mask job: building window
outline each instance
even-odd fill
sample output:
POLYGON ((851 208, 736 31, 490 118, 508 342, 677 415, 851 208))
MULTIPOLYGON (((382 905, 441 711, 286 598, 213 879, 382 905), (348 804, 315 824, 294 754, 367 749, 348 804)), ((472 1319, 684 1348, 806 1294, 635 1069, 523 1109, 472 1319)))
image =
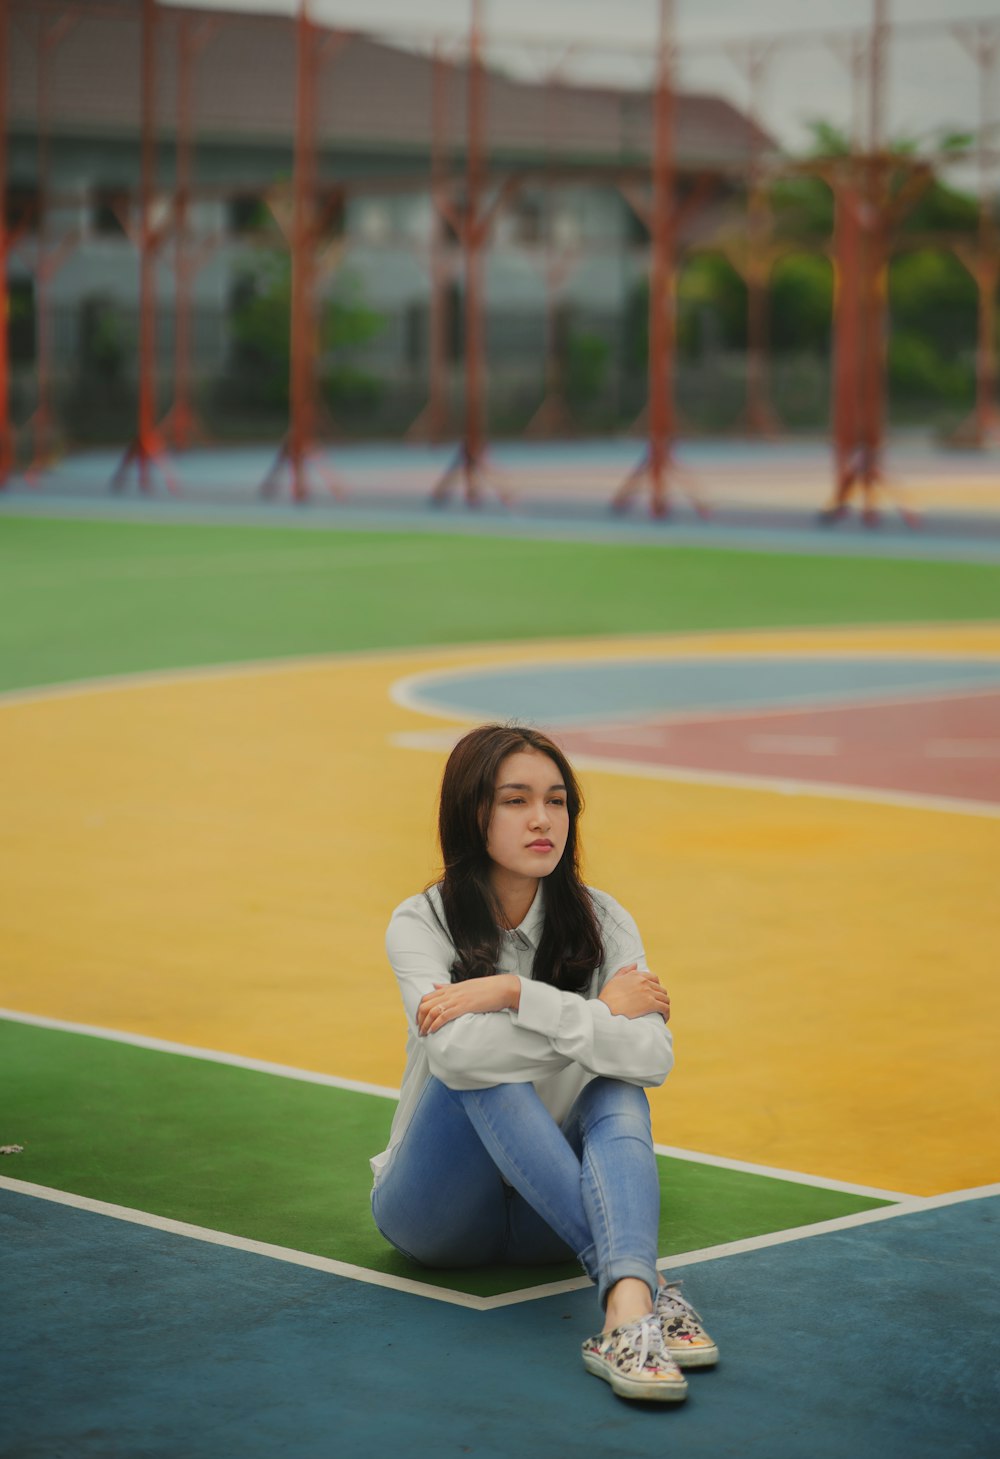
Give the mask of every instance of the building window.
POLYGON ((650 231, 646 223, 642 220, 631 206, 622 199, 622 206, 624 213, 625 237, 626 245, 632 247, 647 247, 651 240, 650 231))
POLYGON ((268 228, 272 221, 270 210, 260 194, 242 193, 230 197, 227 204, 227 230, 230 235, 238 236, 260 232, 268 228))
POLYGON ((10 234, 19 234, 24 231, 36 231, 39 213, 39 197, 37 188, 29 186, 15 185, 7 189, 5 201, 5 216, 6 228, 10 234))
POLYGON ((415 372, 425 364, 427 353, 428 315, 426 304, 412 302, 407 306, 404 318, 404 356, 408 367, 415 372))
POLYGON ((127 236, 127 229, 130 216, 130 196, 128 190, 122 187, 102 187, 94 190, 91 207, 91 230, 96 236, 110 238, 115 237, 119 238, 127 236))
POLYGON ((543 204, 540 198, 519 196, 514 209, 515 227, 515 239, 520 245, 538 245, 543 239, 544 210, 543 204))
POLYGON ((343 237, 346 223, 346 197, 343 189, 338 187, 327 187, 319 189, 316 202, 316 226, 319 236, 327 242, 343 237))
POLYGON ((30 280, 14 280, 9 283, 8 298, 8 340, 10 361, 13 366, 34 364, 36 356, 36 328, 34 283, 30 280))
POLYGON ((446 358, 451 363, 460 363, 464 356, 464 297, 460 284, 454 281, 448 284, 443 296, 444 318, 443 332, 446 345, 446 358))

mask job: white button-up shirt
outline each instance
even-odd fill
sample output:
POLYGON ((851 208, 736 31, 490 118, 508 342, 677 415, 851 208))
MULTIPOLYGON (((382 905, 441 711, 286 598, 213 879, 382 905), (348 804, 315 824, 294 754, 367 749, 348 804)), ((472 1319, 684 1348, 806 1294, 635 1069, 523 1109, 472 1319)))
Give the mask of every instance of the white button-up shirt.
POLYGON ((376 1181, 386 1169, 409 1124, 427 1078, 432 1074, 452 1089, 485 1088, 501 1083, 532 1082, 548 1111, 561 1123, 586 1084, 596 1076, 612 1077, 642 1087, 662 1085, 673 1064, 672 1035, 658 1012, 631 1019, 611 1012, 598 996, 612 974, 634 961, 642 971, 649 970, 635 921, 612 897, 590 888, 605 950, 604 958, 583 995, 532 980, 533 961, 545 921, 542 882, 522 924, 503 934, 497 972, 516 975, 522 980, 519 1009, 462 1015, 426 1037, 418 1034, 416 1018, 419 1001, 437 985, 449 983, 456 950, 447 932, 439 888, 409 898, 394 910, 386 935, 388 957, 400 985, 408 1026, 407 1061, 388 1148, 370 1161, 376 1181))

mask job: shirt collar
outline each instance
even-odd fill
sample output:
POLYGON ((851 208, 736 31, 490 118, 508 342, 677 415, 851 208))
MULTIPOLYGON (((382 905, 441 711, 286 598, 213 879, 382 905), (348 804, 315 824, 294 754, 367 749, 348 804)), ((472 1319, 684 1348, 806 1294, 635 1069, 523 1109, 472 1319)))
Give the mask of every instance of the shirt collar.
POLYGON ((544 899, 543 882, 539 879, 535 897, 521 924, 512 930, 536 949, 540 941, 544 924, 544 899))

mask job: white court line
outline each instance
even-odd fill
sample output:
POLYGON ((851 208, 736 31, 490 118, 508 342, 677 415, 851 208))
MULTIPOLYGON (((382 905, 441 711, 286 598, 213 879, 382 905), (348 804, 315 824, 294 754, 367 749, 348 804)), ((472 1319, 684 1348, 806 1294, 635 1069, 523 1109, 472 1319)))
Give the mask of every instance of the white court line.
MULTIPOLYGON (((478 1311, 493 1310, 589 1287, 590 1281, 585 1276, 483 1298, 297 1250, 261 1242, 30 1183, 0 1176, 0 1189, 179 1236, 280 1261, 478 1311)), ((854 1228, 903 1216, 1000 1195, 1000 1183, 926 1198, 914 1198, 892 1206, 696 1250, 671 1254, 657 1261, 658 1268, 673 1270, 854 1228)))
MULTIPOLYGON (((302 1266, 475 1310, 484 1311, 580 1289, 591 1285, 585 1276, 483 1298, 289 1248, 264 1243, 0 1175, 0 1188, 174 1234, 302 1266)), ((708 1248, 671 1254, 657 1264, 672 1269, 860 1226, 876 1221, 1000 1193, 1000 1184, 924 1198, 736 1160, 670 1146, 655 1145, 657 1154, 810 1186, 895 1202, 885 1207, 708 1248)), ((264 1073, 394 1098, 398 1091, 225 1053, 8 1010, 0 1009, 0 1018, 46 1028, 125 1043, 159 1052, 176 1053, 264 1073)))
MULTIPOLYGON (((0 1019, 78 1035, 122 1043, 154 1051, 181 1055, 279 1077, 292 1079, 397 1100, 400 1093, 397 1089, 251 1058, 232 1053, 207 1049, 129 1032, 70 1022, 10 1009, 0 1008, 0 1019)), ((657 1144, 654 1150, 663 1156, 840 1192, 894 1202, 920 1199, 907 1193, 883 1189, 682 1148, 657 1144)))
MULTIPOLYGON (((701 656, 671 654, 668 646, 653 646, 607 658, 565 659, 553 654, 544 660, 532 659, 519 663, 483 663, 421 671, 394 681, 389 690, 391 700, 411 712, 473 724, 481 723, 485 714, 437 698, 423 688, 491 678, 510 672, 544 673, 546 669, 699 664, 728 664, 740 666, 826 662, 893 663, 902 659, 909 663, 974 660, 979 665, 997 664, 997 655, 988 651, 949 655, 939 650, 893 652, 883 649, 783 651, 728 651, 701 656)), ((832 710, 903 707, 933 699, 995 696, 1000 685, 994 680, 971 677, 965 680, 929 679, 919 685, 888 689, 879 687, 815 689, 801 695, 764 700, 736 698, 722 705, 690 703, 674 709, 618 710, 576 714, 566 721, 546 720, 565 733, 615 726, 666 725, 694 720, 702 722, 743 718, 765 718, 832 710)))
MULTIPOLYGON (((207 678, 236 678, 356 662, 364 664, 400 658, 418 659, 438 655, 464 658, 478 650, 501 652, 536 649, 538 642, 524 639, 496 640, 491 639, 339 650, 133 671, 0 690, 0 707, 90 694, 200 681, 207 678)), ((718 639, 750 639, 777 634, 791 641, 804 637, 810 641, 809 650, 761 653, 751 648, 748 658, 866 658, 920 660, 949 657, 947 649, 828 649, 812 646, 814 639, 846 633, 859 637, 897 632, 908 635, 997 629, 995 619, 963 619, 892 623, 881 622, 749 627, 642 630, 624 633, 555 634, 541 642, 554 648, 606 643, 610 657, 603 662, 619 662, 613 651, 624 641, 639 645, 638 653, 628 655, 640 661, 663 654, 663 645, 718 639)), ((998 655, 988 648, 949 656, 990 661, 998 655)), ((435 678, 448 671, 445 665, 412 678, 435 678)), ((459 666, 454 673, 461 678, 477 671, 473 666, 459 666)), ((479 668, 483 674, 514 665, 501 663, 479 668)), ((530 661, 533 665, 565 662, 554 657, 530 661)), ((711 658, 743 657, 737 648, 711 658)), ((457 718, 450 707, 443 717, 457 718)), ((600 660, 571 660, 575 663, 601 662, 600 660)))
POLYGON ((870 787, 774 776, 741 774, 718 771, 703 771, 687 768, 655 765, 575 752, 572 759, 577 767, 595 772, 605 772, 637 778, 735 788, 790 795, 802 795, 893 806, 904 809, 923 810, 988 818, 1000 818, 1000 803, 953 797, 885 790, 870 787))
POLYGON ((174 1054, 295 1080, 328 1086, 385 1098, 399 1099, 398 1089, 255 1059, 223 1051, 212 1050, 128 1032, 64 1021, 0 1007, 0 1019, 125 1044, 158 1052, 174 1054))
MULTIPOLYGON (((255 1072, 396 1100, 400 1096, 397 1089, 246 1057, 237 1054, 201 1048, 133 1033, 70 1022, 0 1007, 0 1019, 42 1028, 121 1043, 154 1051, 174 1054, 245 1069, 255 1072)), ((840 1192, 894 1202, 920 1199, 909 1194, 845 1182, 833 1179, 666 1145, 654 1145, 655 1151, 663 1156, 840 1192)))
POLYGON ((656 1143, 653 1148, 657 1154, 665 1157, 742 1173, 777 1179, 785 1182, 896 1203, 918 1201, 923 1199, 912 1194, 848 1182, 804 1172, 785 1169, 656 1143))
MULTIPOLYGON (((758 791, 771 794, 804 795, 892 806, 902 808, 1000 819, 1000 803, 881 789, 765 774, 752 775, 633 761, 593 753, 573 752, 573 763, 582 769, 647 779, 758 791)), ((390 742, 402 748, 421 751, 448 752, 465 731, 461 729, 400 733, 389 736, 390 742)))
POLYGON ((381 1273, 375 1270, 297 1250, 258 1241, 51 1188, 0 1176, 0 1189, 101 1215, 132 1224, 321 1271, 374 1285, 432 1298, 464 1307, 478 1309, 488 1300, 413 1280, 381 1273))

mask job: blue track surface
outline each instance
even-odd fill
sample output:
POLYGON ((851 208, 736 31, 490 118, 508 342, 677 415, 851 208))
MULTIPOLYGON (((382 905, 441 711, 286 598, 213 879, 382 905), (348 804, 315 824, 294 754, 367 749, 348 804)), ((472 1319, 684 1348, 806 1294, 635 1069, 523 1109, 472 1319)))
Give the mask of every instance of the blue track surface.
MULTIPOLYGON (((863 526, 855 513, 832 529, 817 526, 817 511, 829 497, 830 448, 822 441, 699 440, 682 442, 678 457, 711 492, 714 471, 746 473, 766 486, 776 480, 806 479, 816 484, 797 502, 739 501, 719 502, 711 520, 703 521, 681 491, 667 520, 652 520, 639 502, 626 515, 609 510, 614 488, 641 459, 644 447, 633 439, 542 443, 507 442, 492 447, 492 460, 515 492, 512 509, 491 496, 472 512, 458 499, 445 507, 429 505, 430 489, 454 456, 454 446, 432 447, 395 443, 341 444, 328 450, 326 457, 348 488, 347 500, 336 501, 317 485, 305 505, 292 505, 286 488, 278 500, 263 500, 259 487, 274 459, 274 448, 243 446, 197 450, 175 457, 170 464, 181 494, 172 498, 159 478, 152 498, 138 500, 109 493, 109 482, 122 457, 120 448, 96 450, 65 458, 48 471, 39 489, 16 475, 0 495, 0 515, 45 515, 370 530, 488 534, 535 539, 699 547, 802 554, 984 562, 1000 561, 1000 512, 949 509, 946 492, 940 505, 923 513, 921 530, 913 530, 890 504, 875 531, 863 526), (590 490, 573 491, 571 483, 591 478, 590 490), (595 471, 607 477, 597 494, 592 484, 595 471)), ((899 473, 920 482, 929 470, 961 478, 993 458, 971 458, 938 449, 926 435, 894 446, 899 473)))
POLYGON ((695 1459, 997 1459, 1000 1418, 997 1246, 1000 1198, 980 1199, 699 1265, 684 1275, 723 1350, 722 1368, 690 1376, 691 1398, 677 1409, 649 1411, 617 1399, 580 1366, 577 1348, 597 1320, 593 1294, 583 1291, 486 1313, 468 1311, 0 1191, 0 1244, 4 1267, 0 1360, 6 1381, 0 1452, 7 1459, 176 1456, 180 1459, 370 1459, 387 1454, 416 1459, 467 1454, 492 1459, 590 1453, 624 1459, 674 1454, 695 1459))

